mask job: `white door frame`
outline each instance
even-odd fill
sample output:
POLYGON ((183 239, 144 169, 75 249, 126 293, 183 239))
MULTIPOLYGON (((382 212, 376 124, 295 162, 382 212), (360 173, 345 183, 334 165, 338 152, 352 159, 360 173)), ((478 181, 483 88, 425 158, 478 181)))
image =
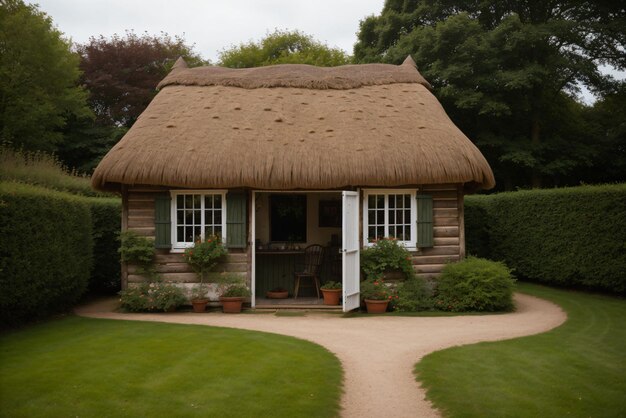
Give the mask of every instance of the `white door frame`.
MULTIPOLYGON (((358 203, 360 199, 360 191, 326 190, 252 190, 251 205, 250 235, 251 239, 250 245, 252 249, 251 256, 251 282, 250 286, 251 294, 251 306, 253 309, 256 305, 256 199, 257 193, 272 193, 276 194, 281 193, 299 194, 320 193, 334 193, 343 196, 343 192, 354 193, 357 195, 357 205, 356 216, 359 217, 359 213, 358 203)), ((342 240, 345 235, 345 218, 342 221, 342 240)), ((346 291, 344 289, 343 308, 345 312, 346 291)), ((359 223, 357 218, 356 226, 357 224, 357 244, 359 235, 359 223)), ((342 260, 342 286, 344 286, 345 280, 343 276, 343 266, 344 262, 342 260)), ((357 252, 357 260, 360 255, 360 245, 358 245, 357 252)), ((341 258, 345 258, 345 253, 341 258)))

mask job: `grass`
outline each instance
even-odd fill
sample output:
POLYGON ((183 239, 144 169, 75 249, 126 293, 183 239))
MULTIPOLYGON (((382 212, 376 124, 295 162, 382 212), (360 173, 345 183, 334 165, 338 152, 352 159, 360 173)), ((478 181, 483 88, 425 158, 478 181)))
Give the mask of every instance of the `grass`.
POLYGON ((612 297, 555 289, 520 282, 518 291, 553 301, 562 307, 569 316, 565 324, 547 333, 500 342, 484 343, 447 349, 427 355, 415 368, 416 376, 427 390, 427 397, 448 417, 623 417, 626 408, 626 300, 612 297))
POLYGON ((0 146, 0 180, 17 182, 31 184, 55 190, 87 196, 111 196, 113 195, 95 191, 91 188, 89 176, 81 175, 68 171, 55 156, 40 152, 26 152, 14 150, 4 146, 0 146))
POLYGON ((0 336, 0 417, 66 417, 70 416, 113 417, 167 416, 188 417, 202 416, 219 417, 332 417, 338 415, 342 376, 340 364, 336 357, 320 346, 294 338, 257 332, 202 326, 107 320, 68 317, 29 327, 0 336))

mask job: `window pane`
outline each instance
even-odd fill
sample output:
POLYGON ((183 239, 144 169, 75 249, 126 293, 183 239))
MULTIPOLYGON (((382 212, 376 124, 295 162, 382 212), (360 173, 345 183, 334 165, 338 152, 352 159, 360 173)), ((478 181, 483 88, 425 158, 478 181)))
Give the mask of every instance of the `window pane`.
POLYGON ((403 216, 403 211, 401 210, 397 210, 396 213, 397 217, 396 220, 397 224, 403 224, 404 221, 403 216))
POLYGON ((384 210, 377 210, 377 222, 375 222, 379 225, 383 225, 384 223, 384 210))
POLYGON ((206 226, 204 230, 205 232, 205 238, 211 235, 213 235, 213 230, 212 226, 206 226))
POLYGON ((396 237, 396 227, 394 226, 390 226, 389 229, 389 237, 396 237))
POLYGON ((395 202, 394 195, 389 195, 389 205, 388 205, 390 209, 396 207, 395 202))
POLYGON ((404 227, 402 226, 398 226, 396 232, 397 230, 397 234, 396 236, 398 240, 402 240, 403 241, 405 240, 404 233, 404 227))
POLYGON ((193 195, 193 207, 196 208, 200 208, 201 206, 201 196, 199 195, 193 195))
POLYGON ((209 209, 213 208, 213 197, 212 195, 208 195, 206 196, 205 197, 205 209, 209 209))
POLYGON ((368 208, 375 208, 376 204, 375 199, 375 195, 368 195, 368 208))
POLYGON ((177 210, 177 224, 183 224, 184 222, 184 211, 180 210, 177 210))
POLYGON ((374 210, 368 210, 368 224, 370 224, 371 225, 376 223, 376 211, 374 210))
POLYGON ((396 202, 396 207, 400 208, 404 207, 403 200, 403 195, 397 195, 395 196, 396 202))
POLYGON ((213 195, 213 207, 216 209, 221 209, 222 207, 222 196, 218 194, 219 195, 213 195))
POLYGON ((391 225, 396 223, 395 218, 395 210, 391 210, 390 212, 389 210, 389 224, 391 225))
POLYGON ((193 196, 191 195, 183 195, 184 197, 184 207, 187 208, 192 208, 193 206, 193 196))
POLYGON ((222 237, 222 229, 221 225, 219 226, 215 226, 213 229, 213 234, 218 235, 216 236, 222 237))
POLYGON ((194 240, 202 238, 201 237, 201 227, 199 226, 195 226, 194 229, 194 240))
POLYGON ((368 231, 368 240, 371 240, 376 238, 375 231, 375 227, 373 226, 369 226, 368 231))
POLYGON ((201 223, 201 212, 200 210, 196 210, 195 212, 194 210, 194 225, 200 225, 201 223))
POLYGON ((180 226, 178 227, 177 228, 177 235, 176 240, 179 242, 184 242, 184 227, 180 226))
POLYGON ((185 215, 184 224, 188 225, 192 225, 193 223, 193 212, 189 210, 186 210, 184 211, 185 215))
POLYGON ((184 207, 184 196, 182 195, 177 195, 176 200, 176 204, 178 209, 183 209, 184 207))
POLYGON ((213 223, 217 225, 221 225, 222 223, 222 211, 220 210, 215 210, 213 213, 214 218, 213 219, 213 223))
POLYGON ((409 194, 405 194, 404 197, 404 206, 405 208, 409 208, 411 207, 410 200, 410 196, 409 194))
POLYGON ((410 224, 410 220, 411 218, 410 214, 410 210, 408 209, 403 212, 405 213, 404 222, 406 224, 410 224))
POLYGON ((185 226, 185 234, 184 241, 187 242, 193 242, 193 227, 191 227, 187 226, 186 228, 185 226))
POLYGON ((377 237, 384 237, 384 226, 380 226, 376 228, 377 237))
POLYGON ((376 206, 379 208, 384 208, 384 202, 385 196, 383 195, 376 195, 376 202, 377 202, 376 206))

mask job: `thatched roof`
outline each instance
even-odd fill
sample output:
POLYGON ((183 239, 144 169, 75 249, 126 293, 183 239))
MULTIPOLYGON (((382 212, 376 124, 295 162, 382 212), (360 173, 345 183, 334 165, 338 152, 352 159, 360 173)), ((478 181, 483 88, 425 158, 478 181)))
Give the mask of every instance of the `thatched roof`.
POLYGON ((304 65, 283 65, 246 69, 231 69, 216 67, 187 68, 183 61, 179 61, 168 76, 160 83, 160 92, 121 141, 106 155, 94 172, 92 183, 96 189, 116 189, 122 184, 161 185, 179 188, 329 189, 351 186, 390 186, 447 183, 466 183, 471 187, 490 188, 494 186, 493 173, 481 153, 450 120, 409 57, 403 65, 371 64, 323 68, 304 65))

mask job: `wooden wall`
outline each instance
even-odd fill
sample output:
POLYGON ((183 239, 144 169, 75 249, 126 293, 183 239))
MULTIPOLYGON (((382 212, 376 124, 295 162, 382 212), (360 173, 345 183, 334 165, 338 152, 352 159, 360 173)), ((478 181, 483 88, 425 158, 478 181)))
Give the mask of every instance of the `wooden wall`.
MULTIPOLYGON (((155 231, 154 220, 155 216, 154 199, 159 194, 168 193, 166 189, 152 188, 132 189, 125 191, 124 200, 127 204, 123 213, 123 224, 128 230, 132 230, 143 236, 154 239, 155 231)), ((157 271, 161 274, 164 280, 181 283, 198 283, 198 277, 184 261, 181 253, 172 253, 167 249, 157 249, 156 264, 157 271)), ((235 273, 244 277, 249 285, 248 261, 249 255, 246 250, 236 249, 231 249, 224 263, 217 266, 213 275, 223 272, 235 273)), ((123 288, 129 283, 139 283, 145 279, 141 276, 134 274, 136 270, 134 265, 123 266, 123 288)))
MULTIPOLYGON (((414 267, 419 276, 429 279, 437 277, 446 263, 459 260, 465 256, 463 213, 463 189, 461 184, 443 184, 419 186, 420 191, 433 197, 434 243, 433 248, 423 248, 413 254, 414 267)), ((135 231, 143 236, 154 238, 155 231, 154 222, 154 199, 157 194, 168 192, 160 188, 132 188, 123 191, 123 200, 125 204, 122 222, 123 228, 135 231)), ((183 283, 197 282, 197 277, 183 260, 180 253, 169 254, 169 250, 157 250, 157 270, 167 280, 183 283)), ((250 276, 249 265, 251 258, 248 250, 230 250, 226 262, 216 268, 216 272, 234 272, 246 277, 249 286, 250 276)), ((123 266, 122 272, 123 288, 129 283, 136 283, 142 281, 143 277, 133 274, 136 269, 132 266, 123 266)))
POLYGON ((459 184, 444 184, 440 185, 427 185, 419 187, 420 192, 433 196, 434 247, 430 248, 422 248, 413 255, 414 268, 419 276, 430 279, 438 276, 446 263, 459 260, 465 256, 465 248, 463 214, 463 187, 459 184))

